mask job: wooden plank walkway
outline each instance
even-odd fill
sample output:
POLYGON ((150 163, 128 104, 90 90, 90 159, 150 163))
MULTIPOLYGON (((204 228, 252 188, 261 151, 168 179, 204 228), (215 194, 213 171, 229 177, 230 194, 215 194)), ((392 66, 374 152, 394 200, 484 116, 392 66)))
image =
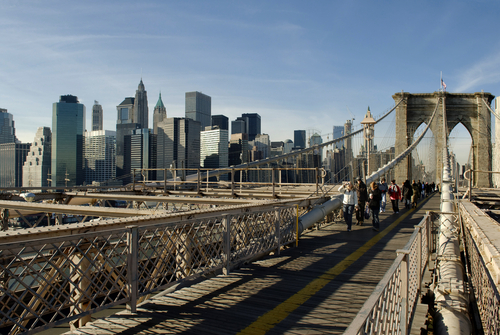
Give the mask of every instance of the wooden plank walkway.
POLYGON ((96 320, 81 329, 66 334, 262 334, 342 334, 396 257, 396 250, 403 247, 427 210, 439 211, 439 194, 435 194, 421 202, 416 210, 401 209, 399 214, 393 214, 389 203, 385 213, 380 213, 381 229, 378 233, 371 229, 371 221, 363 226, 353 226, 353 232, 347 232, 345 224, 339 223, 322 226, 320 230, 312 230, 301 237, 298 248, 292 248, 282 251, 280 255, 269 256, 239 269, 226 276, 220 275, 154 298, 140 305, 137 315, 124 311, 103 319, 96 320))

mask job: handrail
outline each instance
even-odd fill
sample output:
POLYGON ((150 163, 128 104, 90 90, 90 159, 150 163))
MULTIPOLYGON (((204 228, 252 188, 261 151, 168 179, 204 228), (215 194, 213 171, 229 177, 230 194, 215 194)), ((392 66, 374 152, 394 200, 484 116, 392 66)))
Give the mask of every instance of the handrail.
POLYGON ((375 289, 344 333, 346 335, 371 334, 391 334, 395 333, 408 334, 418 299, 422 275, 434 247, 431 235, 433 212, 428 211, 414 231, 405 247, 397 251, 397 257, 375 289))

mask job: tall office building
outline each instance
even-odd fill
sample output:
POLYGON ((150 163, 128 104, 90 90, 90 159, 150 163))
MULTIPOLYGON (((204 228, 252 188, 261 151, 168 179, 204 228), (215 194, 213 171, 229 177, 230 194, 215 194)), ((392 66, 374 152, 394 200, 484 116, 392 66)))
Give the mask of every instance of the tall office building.
POLYGON ((237 117, 237 119, 231 122, 231 134, 247 134, 246 120, 241 117, 237 117))
POLYGON ((270 155, 270 151, 271 143, 270 138, 268 134, 257 134, 255 137, 254 141, 254 145, 258 151, 262 152, 262 158, 268 158, 270 155))
POLYGON ((134 106, 135 98, 131 97, 126 97, 117 107, 116 141, 116 177, 121 179, 125 175, 124 158, 124 139, 126 135, 132 134, 135 129, 139 129, 140 125, 133 121, 134 110, 134 106))
POLYGON ((213 115, 211 119, 212 119, 212 126, 216 126, 220 129, 225 130, 229 130, 228 124, 229 120, 227 116, 221 115, 213 115))
POLYGON ((6 143, 0 144, 0 187, 21 187, 23 183, 22 177, 23 175, 23 166, 29 151, 31 144, 23 143, 15 143, 6 143))
POLYGON ((108 182, 116 178, 116 132, 107 130, 95 130, 97 131, 85 132, 85 148, 84 152, 85 164, 85 183, 88 185, 96 184, 97 185, 104 185, 108 182))
POLYGON ((158 134, 157 130, 158 126, 158 123, 162 122, 167 116, 166 109, 163 102, 161 98, 161 94, 160 92, 159 97, 159 98, 156 105, 154 109, 153 118, 153 132, 154 134, 158 134))
MULTIPOLYGON (((148 180, 156 180, 157 175, 156 171, 144 171, 141 169, 156 169, 157 165, 157 135, 152 133, 151 129, 144 128, 134 130, 132 134, 125 136, 124 144, 125 152, 125 172, 133 175, 135 169, 135 176, 136 180, 142 180, 144 176, 148 180)), ((132 181, 130 177, 123 179, 127 182, 132 181)))
POLYGON ((99 101, 94 101, 94 104, 92 110, 92 131, 96 131, 103 130, 103 111, 102 106, 97 102, 99 101))
POLYGON ((23 187, 45 187, 50 186, 48 179, 50 179, 51 159, 51 153, 52 143, 51 145, 52 136, 50 127, 39 127, 32 143, 27 157, 23 167, 23 187))
MULTIPOLYGON (((333 140, 340 138, 344 136, 344 126, 333 126, 333 140)), ((344 146, 344 142, 343 140, 341 141, 335 142, 334 148, 340 149, 341 148, 344 146)))
MULTIPOLYGON (((190 168, 197 169, 200 165, 200 137, 201 127, 200 122, 187 118, 167 118, 158 124, 157 151, 157 168, 170 168, 173 164, 177 168, 190 168)), ((163 179, 163 173, 159 170, 158 179, 163 179)))
POLYGON ((237 165, 249 162, 248 138, 248 135, 245 133, 238 133, 236 134, 231 134, 229 148, 229 163, 228 161, 229 166, 237 165))
POLYGON ((294 148, 295 150, 302 149, 306 148, 306 131, 304 130, 294 130, 294 148))
POLYGON ((242 114, 242 118, 245 120, 246 124, 246 132, 248 135, 248 139, 249 141, 253 141, 255 139, 256 135, 261 134, 261 118, 259 114, 255 113, 244 113, 246 114, 242 114))
POLYGON ((134 100, 133 116, 132 123, 138 123, 141 129, 145 128, 149 128, 148 109, 147 90, 146 92, 145 87, 141 77, 141 80, 136 91, 135 99, 134 100))
POLYGON ((0 107, 0 144, 7 143, 13 143, 17 141, 17 139, 15 135, 15 130, 13 118, 13 115, 7 112, 7 109, 1 109, 0 107))
POLYGON ((220 129, 212 126, 213 128, 209 130, 201 131, 200 136, 200 166, 206 168, 222 168, 228 166, 228 130, 224 129, 220 129))
POLYGON ((185 92, 185 117, 197 121, 201 123, 201 129, 206 129, 204 128, 211 125, 211 97, 202 93, 198 92, 185 92))
POLYGON ((68 95, 60 96, 60 101, 53 104, 52 123, 52 143, 51 166, 51 172, 52 186, 71 186, 82 185, 84 181, 84 152, 85 112, 85 106, 79 103, 77 96, 68 95))

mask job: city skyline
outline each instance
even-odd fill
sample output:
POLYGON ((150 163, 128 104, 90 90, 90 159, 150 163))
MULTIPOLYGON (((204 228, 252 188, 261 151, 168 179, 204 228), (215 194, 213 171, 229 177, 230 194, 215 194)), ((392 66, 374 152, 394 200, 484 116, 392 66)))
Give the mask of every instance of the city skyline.
MULTIPOLYGON (((299 1, 238 3, 218 1, 214 2, 165 3, 158 1, 107 3, 91 1, 82 4, 53 1, 42 3, 34 1, 18 2, 7 0, 0 4, 1 43, 3 60, 0 66, 0 106, 15 116, 17 137, 23 142, 30 142, 38 127, 51 125, 50 105, 61 95, 74 94, 90 110, 93 100, 101 102, 104 113, 104 129, 113 130, 116 122, 114 110, 124 97, 133 97, 139 81, 143 79, 150 96, 148 107, 151 114, 160 91, 169 117, 184 117, 184 93, 197 90, 212 97, 212 114, 226 115, 231 121, 246 113, 258 113, 262 118, 262 133, 270 134, 271 140, 293 139, 293 129, 315 130, 324 135, 332 133, 332 126, 340 126, 353 117, 357 127, 369 105, 375 117, 393 106, 392 95, 402 90, 412 93, 430 93, 439 89, 441 71, 449 92, 477 92, 484 90, 498 96, 500 89, 500 38, 495 32, 496 17, 500 4, 494 1, 463 1, 423 2, 416 8, 412 3, 355 1, 347 3, 317 2, 313 6, 299 1), (66 12, 79 13, 70 20, 66 12), (287 125, 274 127, 286 118, 287 125)), ((458 153, 469 151, 454 149, 458 153)))

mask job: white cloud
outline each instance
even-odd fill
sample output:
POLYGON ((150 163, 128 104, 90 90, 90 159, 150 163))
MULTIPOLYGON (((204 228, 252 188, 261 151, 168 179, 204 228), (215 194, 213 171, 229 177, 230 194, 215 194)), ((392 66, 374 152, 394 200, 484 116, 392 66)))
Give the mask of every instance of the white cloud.
POLYGON ((459 77, 459 83, 456 92, 466 92, 475 89, 481 89, 483 86, 500 83, 500 49, 493 54, 481 60, 474 64, 459 77))

